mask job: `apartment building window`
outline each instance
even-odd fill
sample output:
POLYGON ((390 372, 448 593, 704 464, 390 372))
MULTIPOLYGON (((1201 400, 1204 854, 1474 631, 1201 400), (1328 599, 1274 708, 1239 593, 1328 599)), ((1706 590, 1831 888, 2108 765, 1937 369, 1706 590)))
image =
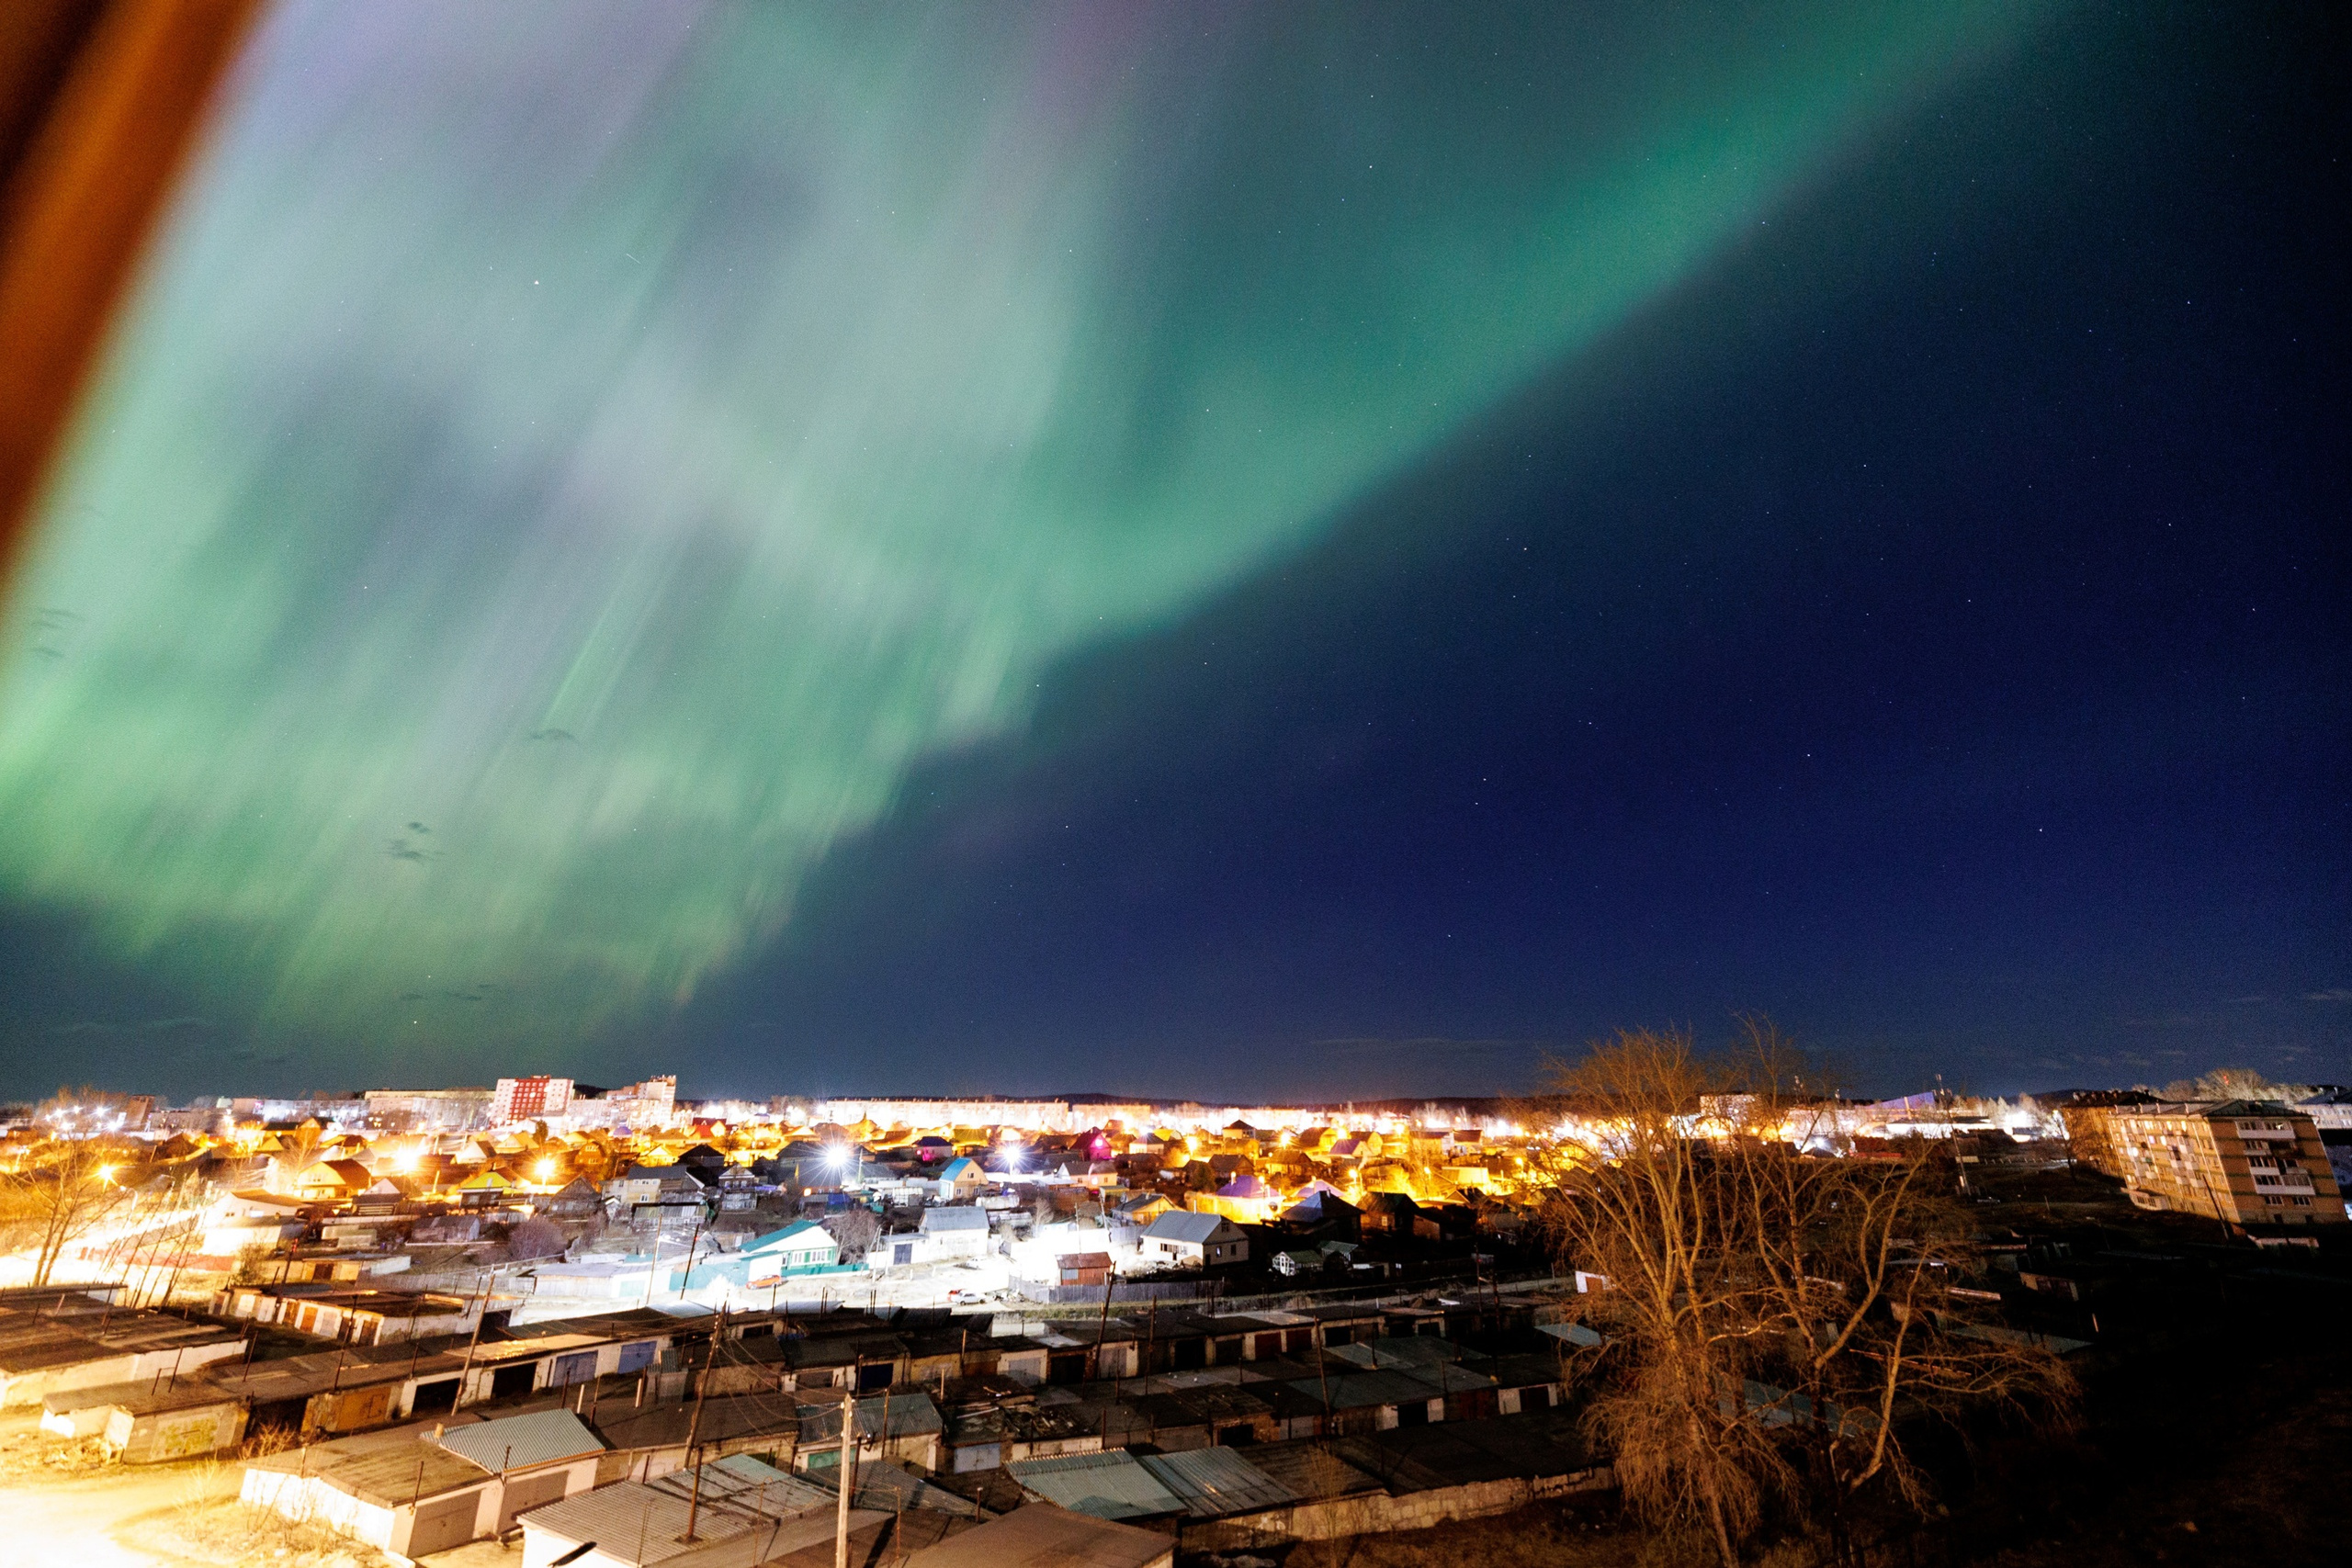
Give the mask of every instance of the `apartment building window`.
POLYGON ((2309 1197, 2298 1196, 2291 1199, 2292 1205, 2297 1207, 2307 1208, 2312 1206, 2312 1200, 2309 1197))
POLYGON ((2284 1200, 2281 1196, 2274 1194, 2264 1195, 2264 1201, 2266 1205, 2274 1207, 2284 1206, 2284 1200))

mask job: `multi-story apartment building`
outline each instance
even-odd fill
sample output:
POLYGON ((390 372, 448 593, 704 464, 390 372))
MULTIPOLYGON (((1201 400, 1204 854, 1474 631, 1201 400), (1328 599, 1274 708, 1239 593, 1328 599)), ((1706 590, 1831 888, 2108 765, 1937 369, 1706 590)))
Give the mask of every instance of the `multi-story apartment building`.
POLYGON ((373 1125, 396 1130, 465 1132, 480 1125, 490 1106, 494 1091, 478 1087, 437 1089, 375 1089, 363 1093, 365 1119, 373 1125))
POLYGON ((497 1079, 492 1101, 492 1121, 494 1125, 563 1114, 571 1101, 573 1079, 539 1075, 518 1077, 503 1077, 497 1079))
POLYGON ((600 1093, 572 1086, 567 1110, 561 1113, 564 1130, 626 1127, 639 1131, 671 1124, 675 1117, 675 1076, 662 1075, 600 1093))
POLYGON ((2306 1224, 2346 1222, 2346 1212, 2317 1127, 2309 1116, 2277 1103, 2235 1100, 2070 1105, 2062 1112, 2079 1157, 2124 1180, 2131 1201, 2143 1208, 2198 1214, 2247 1224, 2306 1224))
POLYGON ((2075 1095, 2058 1111, 2075 1160, 2118 1179, 2125 1179, 2128 1168, 2120 1147, 2115 1141, 2115 1116, 2129 1109, 2158 1105, 2156 1097, 2139 1089, 2089 1091, 2075 1095))

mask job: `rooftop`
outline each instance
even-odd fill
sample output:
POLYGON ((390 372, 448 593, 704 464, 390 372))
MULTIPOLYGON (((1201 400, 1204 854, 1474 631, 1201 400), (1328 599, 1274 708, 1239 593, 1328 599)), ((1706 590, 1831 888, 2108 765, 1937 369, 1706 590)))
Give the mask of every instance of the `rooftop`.
POLYGON ((1076 1513, 1104 1520, 1163 1517, 1188 1512, 1187 1504, 1136 1456, 1123 1450, 1019 1461, 1003 1467, 1026 1491, 1076 1513))
POLYGON ((907 1568, 1152 1568, 1173 1562, 1174 1542, 1170 1537, 1062 1509, 1048 1503, 1032 1504, 920 1551, 908 1560, 907 1568))
POLYGON ((492 1471, 503 1472, 526 1469, 605 1451, 603 1443, 590 1428, 570 1411, 560 1408, 532 1412, 446 1430, 440 1439, 441 1447, 492 1471))

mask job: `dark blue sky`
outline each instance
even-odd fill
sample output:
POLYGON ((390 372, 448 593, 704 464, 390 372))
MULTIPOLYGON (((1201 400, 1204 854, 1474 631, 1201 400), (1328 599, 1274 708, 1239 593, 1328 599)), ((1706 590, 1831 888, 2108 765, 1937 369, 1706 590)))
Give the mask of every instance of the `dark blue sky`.
POLYGON ((928 768, 893 818, 825 865, 790 938, 685 1012, 673 1038, 757 1081, 781 1058, 814 1086, 1385 1094, 1519 1089, 1532 1060, 1621 1025, 1683 1023, 1719 1036, 1740 1010, 1761 1010, 1890 1094, 1945 1077, 1996 1090, 2171 1078, 2230 1061, 2303 1078, 2352 1077, 2345 346, 2343 40, 2310 13, 2154 17, 2137 6, 2074 27, 1916 117, 1895 144, 1839 171, 1713 270, 1347 519, 1326 545, 1165 634, 1058 668, 1033 734, 928 768))
MULTIPOLYGON (((545 469, 451 479, 490 373, 435 400, 428 355, 315 371, 320 420, 268 462, 237 570, 276 570, 268 529, 302 508, 324 629, 289 623, 270 653, 317 688, 223 683, 203 720, 299 784, 371 791, 353 840, 394 921, 310 826, 280 851, 249 783, 174 773, 110 818, 91 808, 58 855, 0 864, 0 1086, 26 1094, 82 1077, 184 1095, 563 1071, 594 1081, 675 1070, 686 1093, 1088 1090, 1237 1100, 1518 1092, 1545 1055, 1624 1025, 1686 1025, 1709 1037, 1762 1011, 1876 1091, 2158 1082, 2231 1064, 2299 1080, 2352 1080, 2352 647, 2346 522, 2346 25, 2338 7, 2084 6, 2015 32, 1808 160, 1736 229, 1497 403, 1489 399, 1310 527, 1201 545, 1203 592, 1135 598, 1102 637, 1038 632, 992 675, 1029 689, 981 724, 864 694, 952 689, 1047 614, 1023 604, 1118 599, 1119 553, 1033 536, 982 571, 953 533, 896 540, 902 583, 832 538, 842 574, 746 608, 781 525, 714 513, 669 554, 635 541, 645 489, 594 550, 558 528, 505 556, 502 517, 616 471, 585 437, 545 469), (388 681, 458 646, 488 662, 441 671, 417 719, 336 663, 382 648, 388 681), (880 621, 830 623, 854 585, 862 607, 899 589, 943 631, 892 664, 880 621), (768 768, 787 805, 728 819, 699 792, 768 768), (409 555, 432 566, 380 637, 359 606, 409 555), (393 976, 363 1017, 337 964, 357 952, 393 976), (541 820, 622 846, 602 860, 537 845, 541 820), (383 736, 308 742, 384 701, 383 736), (156 844, 195 831, 239 834, 180 863, 156 844), (837 766, 906 732, 905 765, 837 766), (811 797, 852 801, 821 833, 793 815, 811 797), (820 846, 785 886, 753 863, 820 846)), ((1286 481, 1280 446, 1225 470, 1188 410, 1203 386, 1252 385, 1311 468, 1388 395, 1385 219, 1301 241, 1321 157, 1419 160, 1397 230, 1462 243, 1544 183, 1514 175, 1510 147, 1606 98, 1542 156, 1581 170, 1642 107, 1607 85, 1656 69, 1704 141, 1708 41, 1759 51, 1761 29, 1636 6, 1524 46, 1576 57, 1556 103, 1479 75, 1512 39, 1498 12, 1417 76, 1409 11, 1326 34, 1261 22, 1203 44, 1143 96, 1159 129, 1129 192, 1077 353, 1096 380, 1136 360, 1102 429, 1065 413, 1041 442, 1060 489, 973 479, 1013 512, 1103 484, 1159 527, 1137 580, 1286 481)), ((662 368, 721 353, 759 304, 733 277, 834 197, 737 159, 707 201, 765 214, 691 245, 641 318, 695 300, 662 368)), ((1125 89, 1124 39, 1051 29, 1029 91, 1072 125, 1125 89)), ((888 412, 962 369, 953 291, 923 319, 933 357, 765 416, 788 434, 843 400, 888 412)), ((989 218, 1072 175, 1044 155, 984 170, 989 218)), ((59 734, 131 734, 154 716, 119 680, 59 734)), ((995 288, 994 254, 952 231, 914 259, 995 288)), ((1004 355, 1023 348, 1033 234, 1013 244, 1004 355)), ((0 795, 40 816, 21 743, 0 739, 0 795)), ((678 488, 727 467, 683 411, 678 488)), ((1521 301, 1500 291, 1444 305, 1498 333, 1521 301)), ((576 415, 641 447, 650 404, 576 415)), ((1462 288, 1506 291, 1511 267, 1474 257, 1462 288)))

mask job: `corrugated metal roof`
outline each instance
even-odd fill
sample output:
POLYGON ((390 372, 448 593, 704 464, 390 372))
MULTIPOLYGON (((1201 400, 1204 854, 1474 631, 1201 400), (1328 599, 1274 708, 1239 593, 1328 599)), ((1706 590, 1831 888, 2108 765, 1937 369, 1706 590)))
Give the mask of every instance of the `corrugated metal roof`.
MULTIPOLYGON (((863 1397, 856 1401, 857 1435, 863 1440, 883 1436, 894 1438, 944 1431, 944 1424, 937 1408, 926 1393, 918 1392, 863 1397), (888 1432, 882 1431, 887 1412, 888 1432)), ((841 1434, 841 1406, 838 1401, 804 1399, 798 1405, 800 1443, 805 1444, 829 1442, 838 1445, 841 1434)))
POLYGON ((1449 1393, 1490 1389, 1497 1386, 1496 1380, 1486 1372, 1460 1365, 1440 1364, 1409 1370, 1406 1374, 1430 1384, 1433 1389, 1449 1393))
POLYGON ((1020 1461, 1004 1467, 1023 1488, 1064 1508, 1096 1518, 1112 1520, 1186 1513, 1185 1501, 1171 1492, 1125 1450, 1106 1453, 1080 1454, 1020 1461))
POLYGON ((1140 1463, 1171 1492, 1182 1497, 1189 1513, 1200 1517, 1214 1517, 1285 1506, 1296 1500, 1288 1489, 1251 1465, 1239 1450, 1230 1448, 1208 1448, 1170 1454, 1140 1456, 1140 1463))
POLYGON ((440 1439, 442 1447, 492 1471, 519 1470, 604 1451, 604 1443, 569 1409, 537 1411, 446 1430, 440 1439))
POLYGON ((1048 1504, 1031 1504, 915 1553, 907 1568, 1152 1568, 1173 1562, 1175 1541, 1169 1536, 1080 1515, 1048 1504))
POLYGON ((1165 1240, 1204 1245, 1216 1235, 1220 1226, 1233 1228, 1224 1216, 1213 1213, 1198 1213, 1182 1211, 1171 1211, 1159 1216, 1145 1233, 1146 1239, 1165 1240))
MULTIPOLYGON (((582 1493, 518 1516, 526 1532, 544 1531, 570 1543, 596 1542, 599 1556, 628 1564, 651 1563, 688 1550, 676 1541, 685 1527, 689 1500, 658 1488, 626 1483, 582 1493)), ((697 1522, 696 1534, 704 1540, 726 1540, 745 1533, 756 1520, 745 1512, 706 1505, 697 1522)))
POLYGON ((275 1455, 250 1464, 248 1468, 299 1475, 373 1504, 394 1507, 488 1483, 492 1476, 481 1467, 421 1440, 361 1452, 322 1453, 314 1448, 307 1456, 298 1452, 275 1455))
POLYGON ((976 1207, 942 1206, 924 1209, 920 1226, 924 1235, 956 1231, 986 1231, 989 1227, 988 1212, 976 1207))
POLYGON ((1323 1448, 1317 1440, 1254 1446, 1248 1457, 1252 1467, 1284 1487, 1296 1498, 1312 1501, 1383 1490, 1379 1481, 1323 1448))
POLYGON ((1485 1357, 1434 1336, 1384 1337, 1365 1342, 1329 1347, 1328 1355, 1368 1370, 1421 1370, 1435 1366, 1483 1360, 1485 1357))
POLYGON ((1581 1324, 1564 1323, 1536 1325, 1537 1331, 1581 1347, 1591 1348, 1606 1343, 1605 1338, 1596 1331, 1581 1324))
POLYGON ((650 1564, 767 1527, 770 1520, 799 1518, 835 1507, 835 1493, 740 1454, 703 1466, 695 1544, 680 1543, 692 1503, 694 1471, 675 1471, 650 1483, 624 1483, 583 1493, 519 1516, 526 1530, 544 1531, 571 1542, 595 1541, 601 1557, 628 1564, 650 1564))

